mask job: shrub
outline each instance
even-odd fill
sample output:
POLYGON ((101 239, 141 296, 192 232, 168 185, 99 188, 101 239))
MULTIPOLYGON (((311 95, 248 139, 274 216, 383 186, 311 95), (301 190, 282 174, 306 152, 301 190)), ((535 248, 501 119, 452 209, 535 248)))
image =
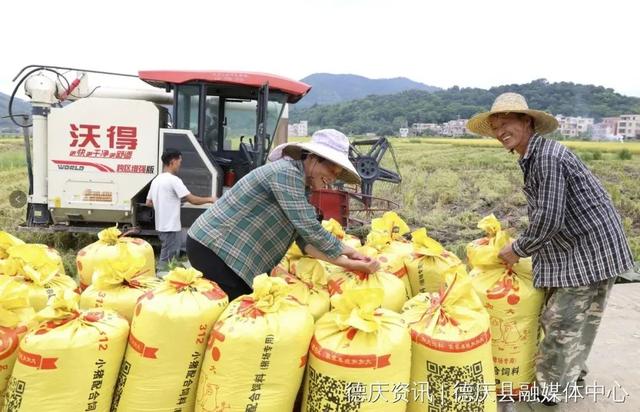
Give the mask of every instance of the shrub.
POLYGON ((586 161, 590 161, 593 160, 593 152, 587 151, 581 151, 577 153, 581 159, 582 160, 586 162, 586 161))
POLYGON ((628 149, 624 149, 619 152, 618 153, 617 155, 620 160, 631 160, 632 158, 632 154, 630 150, 628 149))

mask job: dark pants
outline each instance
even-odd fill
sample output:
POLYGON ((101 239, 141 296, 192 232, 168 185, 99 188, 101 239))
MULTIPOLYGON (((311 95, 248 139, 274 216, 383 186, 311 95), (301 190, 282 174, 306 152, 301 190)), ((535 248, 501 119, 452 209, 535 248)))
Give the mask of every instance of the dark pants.
POLYGON ((252 288, 230 268, 226 264, 215 252, 187 235, 186 250, 187 256, 192 267, 202 272, 204 277, 217 283, 226 293, 231 301, 239 296, 252 293, 252 288))

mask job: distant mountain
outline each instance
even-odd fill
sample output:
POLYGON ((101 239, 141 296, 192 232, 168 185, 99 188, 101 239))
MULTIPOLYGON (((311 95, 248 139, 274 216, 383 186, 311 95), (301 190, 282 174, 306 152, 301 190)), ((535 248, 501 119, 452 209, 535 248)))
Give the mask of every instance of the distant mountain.
POLYGON ((312 86, 311 92, 293 107, 295 108, 303 108, 315 105, 320 105, 333 104, 363 98, 370 95, 383 95, 396 93, 408 90, 421 90, 429 92, 437 91, 442 89, 436 87, 413 81, 409 79, 402 77, 387 79, 370 79, 362 76, 347 74, 337 74, 315 73, 300 80, 312 86))
POLYGON ((362 134, 370 132, 386 135, 397 133, 399 127, 409 127, 414 123, 440 123, 457 119, 468 119, 476 113, 488 110, 494 100, 499 94, 509 91, 520 93, 527 99, 529 107, 549 112, 556 115, 592 117, 598 122, 602 117, 617 116, 624 114, 640 113, 640 98, 621 95, 612 89, 599 86, 578 84, 568 82, 550 83, 542 78, 529 83, 505 85, 487 89, 453 87, 449 89, 430 93, 424 91, 412 90, 384 96, 369 96, 365 98, 331 105, 320 105, 291 111, 289 121, 293 123, 302 120, 308 120, 310 132, 327 127, 337 128, 349 134, 362 134))
MULTIPOLYGON (((4 117, 8 115, 8 108, 10 96, 0 92, 0 134, 11 131, 20 133, 23 131, 8 118, 4 117)), ((31 104, 21 99, 15 98, 13 104, 12 110, 13 114, 31 113, 31 104)), ((25 122, 21 119, 18 119, 19 122, 25 122)))

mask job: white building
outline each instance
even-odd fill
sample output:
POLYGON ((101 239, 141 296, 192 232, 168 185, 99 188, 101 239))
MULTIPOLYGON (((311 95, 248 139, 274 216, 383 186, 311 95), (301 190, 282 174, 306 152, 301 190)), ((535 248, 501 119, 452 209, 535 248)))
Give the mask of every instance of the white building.
POLYGON ((308 136, 308 121, 300 121, 299 123, 295 123, 291 124, 288 125, 288 136, 297 137, 304 137, 308 136))
POLYGON ((573 137, 584 136, 590 131, 593 126, 594 122, 594 118, 572 117, 560 115, 557 115, 556 118, 559 124, 559 130, 561 135, 567 137, 573 137))
POLYGON ((464 135, 468 133, 466 127, 468 119, 459 119, 457 120, 452 120, 443 124, 442 125, 441 134, 447 136, 460 136, 464 135))
POLYGON ((411 128, 413 133, 417 135, 421 135, 425 133, 430 133, 439 134, 441 130, 441 126, 435 123, 413 123, 411 128))
POLYGON ((621 115, 618 125, 618 134, 622 135, 626 138, 640 138, 640 114, 628 114, 624 115, 621 115))
POLYGON ((624 136, 617 134, 614 126, 609 122, 604 122, 596 123, 592 126, 591 138, 594 140, 619 141, 624 141, 624 136))
POLYGON ((399 136, 402 137, 408 137, 409 132, 409 128, 400 128, 399 131, 399 136))

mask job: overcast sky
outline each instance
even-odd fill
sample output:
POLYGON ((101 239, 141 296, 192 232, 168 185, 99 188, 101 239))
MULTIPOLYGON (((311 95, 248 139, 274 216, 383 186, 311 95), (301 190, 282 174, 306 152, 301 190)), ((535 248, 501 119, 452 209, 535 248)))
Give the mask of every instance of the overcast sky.
POLYGON ((0 68, 0 91, 9 94, 14 86, 10 79, 26 64, 47 64, 136 74, 138 70, 242 70, 268 72, 298 79, 317 72, 357 74, 371 78, 407 77, 413 80, 444 88, 453 86, 486 88, 511 83, 525 83, 538 78, 606 86, 626 95, 640 96, 640 2, 625 0, 579 2, 539 0, 534 2, 430 0, 415 1, 391 0, 289 0, 157 1, 115 0, 100 2, 61 0, 38 1, 9 0, 0 2, 0 18, 4 35, 0 68))

